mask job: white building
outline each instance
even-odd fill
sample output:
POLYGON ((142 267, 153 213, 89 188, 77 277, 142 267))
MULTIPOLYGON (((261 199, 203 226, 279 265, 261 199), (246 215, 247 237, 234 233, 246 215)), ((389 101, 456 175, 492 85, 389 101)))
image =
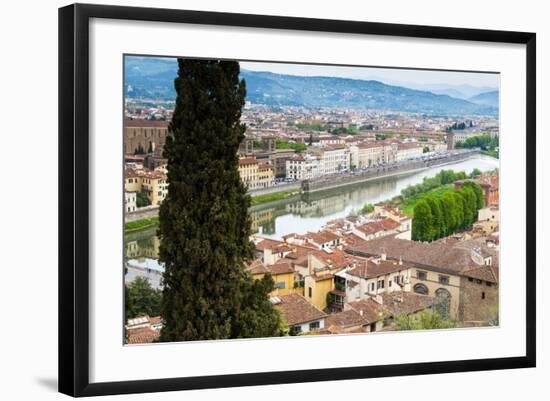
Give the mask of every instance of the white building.
POLYGON ((323 148, 322 150, 318 152, 319 156, 320 168, 320 175, 326 175, 335 174, 350 168, 350 153, 348 149, 344 146, 340 145, 331 145, 323 148))
POLYGON ((305 154, 297 154, 292 157, 286 161, 286 177, 295 180, 299 180, 299 181, 312 179, 317 178, 321 175, 320 168, 320 162, 319 158, 311 154, 307 153, 305 154))
POLYGON ((423 146, 418 143, 402 143, 397 145, 397 149, 396 160, 399 161, 414 159, 422 156, 423 152, 423 146))
POLYGON ((136 192, 125 192, 125 209, 126 213, 135 211, 137 208, 137 197, 136 192))

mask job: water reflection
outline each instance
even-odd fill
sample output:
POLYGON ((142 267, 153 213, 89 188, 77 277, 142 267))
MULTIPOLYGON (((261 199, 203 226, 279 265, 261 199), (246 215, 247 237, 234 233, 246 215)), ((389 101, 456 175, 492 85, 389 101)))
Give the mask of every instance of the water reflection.
MULTIPOLYGON (((274 203, 251 207, 250 214, 252 231, 271 238, 280 238, 284 235, 293 232, 317 231, 330 220, 349 215, 352 211, 361 209, 366 203, 376 203, 393 197, 400 194, 401 190, 409 185, 420 183, 424 177, 432 177, 441 170, 448 169, 469 173, 475 168, 485 171, 497 168, 499 164, 498 160, 487 156, 479 155, 470 159, 410 174, 380 179, 357 184, 350 186, 307 194, 274 203)), ((127 235, 125 239, 126 243, 126 257, 128 261, 139 261, 143 264, 148 259, 156 259, 158 255, 159 240, 156 236, 156 229, 150 231, 127 235)))

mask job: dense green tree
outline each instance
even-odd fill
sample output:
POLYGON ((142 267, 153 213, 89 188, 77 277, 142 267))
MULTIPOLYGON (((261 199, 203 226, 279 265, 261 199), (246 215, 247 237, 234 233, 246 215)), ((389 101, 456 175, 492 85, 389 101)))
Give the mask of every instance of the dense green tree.
POLYGON ((442 196, 440 201, 444 224, 445 230, 444 234, 445 236, 449 235, 456 230, 459 225, 458 220, 457 205, 454 197, 452 193, 447 193, 442 196))
POLYGON ((148 279, 142 277, 138 277, 129 284, 125 286, 125 309, 126 319, 147 315, 150 316, 159 316, 162 296, 161 290, 152 288, 148 279))
POLYGON ((438 329, 453 328, 457 327, 457 322, 444 318, 442 315, 435 311, 431 311, 425 310, 418 314, 413 315, 402 313, 395 316, 395 324, 397 330, 421 330, 438 329))
POLYGON ((419 241, 431 241, 433 237, 433 217, 430 208, 428 204, 425 200, 421 200, 416 203, 413 213, 412 230, 411 237, 412 235, 412 240, 419 241))
POLYGON ((175 81, 177 95, 175 108, 164 150, 168 163, 169 194, 161 206, 159 215, 160 259, 165 265, 163 298, 161 312, 164 322, 160 341, 200 340, 280 335, 280 314, 269 303, 269 292, 274 288, 271 277, 255 282, 244 269, 244 262, 253 259, 253 245, 250 241, 250 221, 248 214, 250 199, 238 173, 238 147, 244 137, 245 126, 240 122, 246 91, 245 82, 239 79, 239 63, 230 61, 178 59, 178 75, 175 81))
POLYGON ((426 201, 430 209, 432 216, 432 240, 434 240, 445 236, 446 231, 445 223, 441 207, 441 203, 438 197, 432 196, 426 197, 426 201))
POLYGON ((136 193, 136 206, 139 207, 143 207, 151 205, 151 202, 147 195, 144 191, 140 191, 136 193))
POLYGON ((453 196, 456 207, 455 206, 455 211, 456 221, 455 219, 456 224, 453 230, 454 233, 462 228, 463 228, 464 224, 464 200, 462 196, 457 192, 454 192, 450 194, 453 196))
POLYGON ((471 178, 475 178, 481 175, 482 173, 480 169, 476 168, 474 168, 470 174, 469 177, 471 178))
POLYGON ((476 197, 476 209, 478 210, 484 207, 485 201, 484 191, 483 190, 480 185, 473 181, 466 181, 463 185, 463 187, 467 187, 472 189, 476 197))
POLYGON ((373 205, 369 203, 363 206, 361 210, 361 213, 365 214, 372 213, 374 210, 374 205, 373 205))
POLYGON ((477 219, 477 199, 475 194, 471 187, 467 186, 464 186, 460 189, 459 194, 464 200, 463 207, 464 213, 463 228, 469 228, 477 219))

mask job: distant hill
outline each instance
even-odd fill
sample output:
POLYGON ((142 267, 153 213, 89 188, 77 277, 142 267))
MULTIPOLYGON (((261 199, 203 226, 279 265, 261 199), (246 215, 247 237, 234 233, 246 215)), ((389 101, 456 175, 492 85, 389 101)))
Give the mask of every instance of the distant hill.
MULTIPOLYGON (((466 100, 454 98, 450 96, 385 84, 379 81, 317 76, 299 76, 241 70, 241 76, 246 80, 247 90, 247 100, 251 102, 276 106, 337 107, 364 109, 380 109, 431 114, 461 115, 470 114, 497 114, 498 110, 490 105, 478 104, 466 100)), ((125 68, 126 96, 133 98, 152 98, 171 100, 175 98, 174 81, 177 70, 176 59, 144 58, 131 57, 126 60, 125 68)))
POLYGON ((499 92, 497 91, 490 91, 488 92, 482 93, 475 96, 471 97, 468 99, 470 102, 482 105, 486 105, 491 106, 496 108, 499 107, 499 92))
POLYGON ((446 94, 452 97, 467 100, 469 98, 482 93, 496 90, 496 87, 482 86, 481 87, 465 84, 459 84, 453 85, 451 84, 441 83, 439 84, 422 84, 400 85, 402 86, 409 87, 413 89, 423 90, 438 94, 446 94))

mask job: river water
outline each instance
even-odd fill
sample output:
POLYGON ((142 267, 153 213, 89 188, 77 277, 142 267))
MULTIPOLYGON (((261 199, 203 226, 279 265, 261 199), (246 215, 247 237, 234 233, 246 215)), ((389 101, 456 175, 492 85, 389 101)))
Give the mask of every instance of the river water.
MULTIPOLYGON (((283 235, 293 232, 301 233, 320 230, 328 221, 349 215, 352 211, 361 209, 367 203, 373 204, 399 195, 402 189, 408 186, 420 183, 424 177, 432 177, 443 169, 452 169, 457 172, 462 171, 469 173, 475 168, 485 171, 492 170, 499 167, 499 160, 485 155, 477 155, 468 159, 444 165, 437 166, 418 172, 398 176, 383 178, 325 191, 321 191, 281 201, 252 207, 250 211, 253 232, 265 237, 280 239, 283 235)), ((125 239, 127 262, 146 269, 157 269, 156 256, 158 252, 158 240, 155 235, 155 229, 144 232, 129 234, 125 239)))

